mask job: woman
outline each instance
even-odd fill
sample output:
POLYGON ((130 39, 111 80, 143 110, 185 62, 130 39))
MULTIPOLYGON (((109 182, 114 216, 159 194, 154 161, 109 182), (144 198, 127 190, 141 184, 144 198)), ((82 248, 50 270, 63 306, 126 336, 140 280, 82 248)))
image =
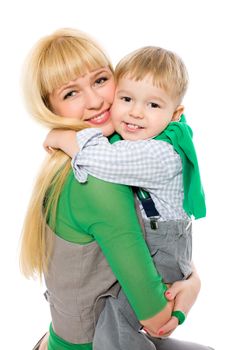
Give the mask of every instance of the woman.
MULTIPOLYGON (((63 152, 57 151, 45 161, 35 186, 24 224, 21 253, 21 264, 24 274, 29 277, 36 274, 40 276, 44 275, 47 288, 46 297, 50 304, 52 320, 48 342, 48 349, 91 349, 95 323, 102 308, 107 295, 117 296, 119 289, 116 277, 122 286, 139 320, 150 322, 152 329, 169 321, 173 303, 165 300, 164 294, 165 288, 152 262, 141 232, 134 208, 133 196, 131 190, 125 186, 109 184, 91 177, 87 185, 81 185, 75 180, 70 167, 70 160, 63 152), (140 293, 143 288, 145 294, 140 293), (121 219, 124 214, 123 224, 121 219)), ((110 117, 109 110, 113 100, 115 87, 112 68, 110 62, 93 40, 82 33, 69 29, 64 29, 40 40, 32 51, 25 66, 24 91, 29 111, 38 121, 51 128, 67 128, 77 130, 98 125, 107 137, 114 132, 110 117)), ((179 284, 180 293, 176 301, 181 309, 188 312, 198 293, 199 285, 198 277, 194 274, 190 279, 188 284, 179 284), (189 294, 194 287, 194 292, 190 299, 189 294)), ((42 340, 37 348, 45 346, 42 340)), ((196 350, 202 349, 197 345, 196 350)), ((172 349, 172 344, 167 348, 172 349)))

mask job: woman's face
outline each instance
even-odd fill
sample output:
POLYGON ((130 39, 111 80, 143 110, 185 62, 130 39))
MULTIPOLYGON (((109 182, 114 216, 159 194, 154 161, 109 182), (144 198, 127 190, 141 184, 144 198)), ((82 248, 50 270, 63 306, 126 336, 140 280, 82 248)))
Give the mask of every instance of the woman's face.
POLYGON ((103 67, 98 69, 91 71, 86 74, 75 79, 55 90, 49 95, 49 103, 53 112, 57 115, 83 121, 93 127, 101 128, 104 135, 109 136, 115 131, 110 116, 110 108, 114 98, 115 86, 113 74, 108 67, 103 67))

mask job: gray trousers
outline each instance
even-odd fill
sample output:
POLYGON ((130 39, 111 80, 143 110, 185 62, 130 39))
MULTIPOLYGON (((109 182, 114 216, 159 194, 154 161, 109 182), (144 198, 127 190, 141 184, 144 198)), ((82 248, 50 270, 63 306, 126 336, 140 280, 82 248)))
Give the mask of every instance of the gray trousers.
POLYGON ((164 339, 148 337, 142 333, 140 331, 141 326, 136 317, 125 296, 121 290, 117 298, 111 297, 107 299, 104 309, 101 314, 96 327, 93 343, 93 350, 208 350, 212 348, 194 343, 168 338, 164 339))
POLYGON ((184 221, 180 220, 176 221, 158 222, 158 228, 155 230, 151 229, 149 220, 144 220, 145 236, 146 241, 157 270, 162 277, 164 283, 172 283, 179 280, 187 279, 192 272, 192 267, 191 263, 192 259, 192 225, 191 221, 184 221))
MULTIPOLYGON (((210 349, 209 347, 170 338, 164 339, 148 337, 140 331, 141 326, 125 295, 121 290, 117 298, 109 297, 106 302, 105 307, 100 316, 96 328, 93 343, 93 350, 187 350, 205 350, 210 349)), ((151 230, 149 222, 144 222, 146 240, 157 269, 162 276, 165 282, 169 283, 186 278, 190 275, 191 271, 192 232, 190 223, 183 221, 174 221, 158 223, 158 230, 151 230)))

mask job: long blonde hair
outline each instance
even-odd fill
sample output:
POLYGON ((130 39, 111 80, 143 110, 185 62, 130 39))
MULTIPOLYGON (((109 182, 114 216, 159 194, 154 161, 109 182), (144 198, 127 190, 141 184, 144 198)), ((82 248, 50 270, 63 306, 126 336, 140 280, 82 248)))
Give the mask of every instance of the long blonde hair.
MULTIPOLYGON (((55 128, 72 129, 77 131, 86 128, 86 124, 82 122, 78 122, 71 118, 64 118, 55 114, 49 109, 48 96, 55 89, 83 74, 87 73, 88 71, 107 66, 113 71, 109 60, 102 50, 93 40, 85 34, 77 30, 66 28, 57 30, 54 33, 39 40, 29 54, 28 58, 26 59, 23 71, 23 91, 27 108, 29 112, 37 121, 50 128, 55 128)), ((66 178, 70 170, 70 159, 67 155, 60 151, 55 151, 52 156, 47 156, 43 164, 35 184, 24 222, 22 233, 20 256, 20 266, 23 273, 26 277, 42 276, 47 270, 49 259, 52 249, 52 242, 46 235, 46 223, 49 212, 55 220, 56 210, 58 199, 66 178)))

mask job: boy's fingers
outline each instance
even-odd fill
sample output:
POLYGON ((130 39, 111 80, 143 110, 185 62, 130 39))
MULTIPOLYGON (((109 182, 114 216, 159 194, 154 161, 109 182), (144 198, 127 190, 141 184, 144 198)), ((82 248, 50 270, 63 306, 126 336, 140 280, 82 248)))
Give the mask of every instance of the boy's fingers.
POLYGON ((43 147, 46 152, 50 154, 52 154, 54 150, 52 147, 48 146, 45 144, 43 144, 43 147))

